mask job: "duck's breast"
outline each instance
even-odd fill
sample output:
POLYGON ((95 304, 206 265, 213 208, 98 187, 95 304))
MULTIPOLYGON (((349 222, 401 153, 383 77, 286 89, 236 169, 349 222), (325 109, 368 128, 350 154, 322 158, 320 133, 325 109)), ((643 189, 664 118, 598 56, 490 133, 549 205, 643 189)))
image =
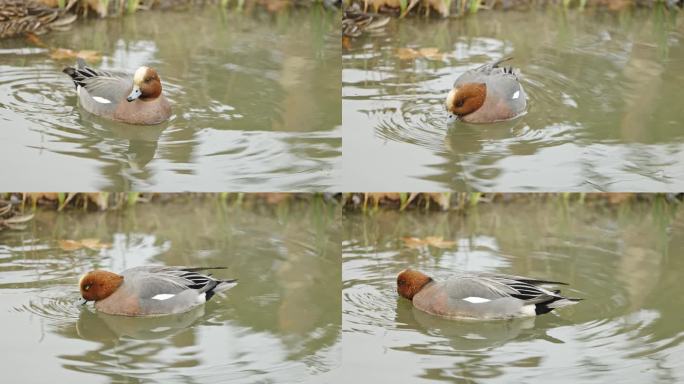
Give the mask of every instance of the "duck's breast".
POLYGON ((106 298, 95 303, 95 308, 99 311, 109 314, 116 315, 137 316, 144 315, 141 310, 139 296, 129 289, 124 282, 116 291, 106 298))
POLYGON ((171 107, 169 102, 163 95, 153 100, 149 101, 137 100, 130 102, 125 101, 119 104, 114 113, 113 118, 117 120, 131 124, 144 125, 150 125, 162 123, 168 119, 171 115, 171 107))

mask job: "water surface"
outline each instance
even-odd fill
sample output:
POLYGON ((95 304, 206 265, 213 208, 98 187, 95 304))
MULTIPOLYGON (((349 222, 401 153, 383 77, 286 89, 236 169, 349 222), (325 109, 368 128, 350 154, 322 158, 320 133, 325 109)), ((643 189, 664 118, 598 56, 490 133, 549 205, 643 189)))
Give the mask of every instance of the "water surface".
POLYGON ((682 311, 684 300, 677 292, 684 290, 684 259, 680 256, 684 245, 684 211, 663 205, 662 201, 604 208, 553 203, 498 204, 470 210, 469 215, 380 212, 370 216, 346 213, 343 228, 343 382, 356 380, 408 383, 448 382, 527 383, 578 383, 616 382, 625 383, 679 383, 684 380, 682 311), (537 317, 505 321, 474 322, 445 320, 413 309, 411 303, 396 294, 396 274, 407 266, 419 269, 439 280, 458 270, 516 274, 567 282, 570 286, 560 287, 565 295, 586 299, 576 305, 537 317), (424 238, 429 236, 443 237, 441 248, 424 246, 417 248, 406 247, 402 237, 424 238))
POLYGON ((0 231, 0 315, 2 344, 11 352, 4 355, 2 365, 6 381, 19 383, 58 382, 82 383, 143 382, 224 383, 289 383, 311 381, 340 365, 340 250, 338 214, 335 207, 319 202, 238 209, 213 201, 202 202, 192 201, 141 206, 119 212, 97 213, 65 212, 38 212, 26 231, 0 231), (223 297, 216 295, 204 306, 183 315, 146 319, 99 314, 90 305, 78 307, 78 276, 84 272, 96 268, 118 271, 135 266, 151 265, 225 266, 229 269, 214 271, 216 277, 239 279, 239 283, 223 297), (109 248, 94 249, 65 246, 64 240, 81 241, 94 238, 109 248))
POLYGON ((184 12, 143 12, 119 18, 81 20, 69 31, 52 33, 42 37, 45 47, 37 47, 23 39, 0 40, 0 160, 7 164, 21 164, 21 170, 6 166, 1 173, 0 190, 41 190, 232 191, 325 190, 335 187, 341 155, 340 68, 340 53, 336 14, 315 6, 309 10, 292 10, 271 14, 257 10, 243 14, 209 6, 184 12), (73 84, 61 70, 76 60, 52 60, 50 53, 53 48, 96 51, 102 54, 101 61, 91 65, 99 68, 132 73, 141 65, 153 66, 160 72, 165 94, 174 105, 174 114, 169 122, 157 126, 139 127, 110 121, 91 115, 79 107, 73 84))
POLYGON ((668 12, 662 9, 615 13, 600 10, 564 11, 558 7, 522 12, 480 12, 476 15, 447 21, 418 18, 391 21, 385 30, 356 39, 343 52, 343 190, 385 191, 390 190, 569 191, 675 191, 684 188, 684 110, 677 105, 684 97, 684 17, 681 12, 668 12), (524 116, 509 122, 480 125, 458 123, 447 127, 444 99, 457 77, 469 68, 512 55, 511 64, 521 70, 521 81, 528 95, 529 112, 524 116))

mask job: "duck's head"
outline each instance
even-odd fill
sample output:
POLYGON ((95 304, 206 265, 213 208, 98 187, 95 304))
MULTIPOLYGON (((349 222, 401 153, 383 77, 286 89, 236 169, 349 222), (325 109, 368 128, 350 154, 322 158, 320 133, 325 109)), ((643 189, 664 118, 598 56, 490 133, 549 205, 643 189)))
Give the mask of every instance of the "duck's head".
POLYGON ((96 270, 87 273, 80 278, 79 285, 81 295, 85 301, 96 301, 105 299, 113 293, 122 283, 124 279, 123 276, 104 270, 96 270))
POLYGON ((155 69, 147 66, 142 66, 135 71, 133 82, 133 88, 126 101, 131 102, 137 99, 144 100, 151 100, 155 99, 161 95, 162 89, 160 77, 155 69))
POLYGON ((421 290, 426 284, 430 283, 433 279, 422 272, 410 269, 404 269, 397 277, 397 291, 399 295, 412 301, 413 296, 421 290))
POLYGON ((449 121, 454 121, 457 119, 474 112, 481 108, 485 101, 487 92, 486 84, 482 83, 464 83, 453 88, 448 94, 446 100, 446 107, 449 121))

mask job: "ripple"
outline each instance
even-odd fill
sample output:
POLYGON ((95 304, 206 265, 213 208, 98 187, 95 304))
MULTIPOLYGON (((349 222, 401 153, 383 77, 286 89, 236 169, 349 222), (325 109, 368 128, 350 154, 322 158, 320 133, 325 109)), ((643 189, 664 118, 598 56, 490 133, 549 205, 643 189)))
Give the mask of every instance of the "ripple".
POLYGON ((60 287, 52 287, 51 289, 40 291, 37 295, 33 295, 28 303, 11 308, 11 311, 21 313, 23 312, 33 314, 43 318, 51 320, 55 323, 61 323, 68 324, 79 318, 81 307, 78 303, 80 298, 75 292, 67 295, 63 293, 73 287, 65 286, 60 287))
POLYGON ((49 65, 37 65, 25 67, 6 66, 0 66, 0 106, 25 117, 29 120, 42 125, 55 126, 63 125, 73 128, 77 128, 72 119, 73 108, 69 107, 71 94, 68 92, 73 92, 73 87, 66 88, 62 86, 66 82, 65 75, 49 65))

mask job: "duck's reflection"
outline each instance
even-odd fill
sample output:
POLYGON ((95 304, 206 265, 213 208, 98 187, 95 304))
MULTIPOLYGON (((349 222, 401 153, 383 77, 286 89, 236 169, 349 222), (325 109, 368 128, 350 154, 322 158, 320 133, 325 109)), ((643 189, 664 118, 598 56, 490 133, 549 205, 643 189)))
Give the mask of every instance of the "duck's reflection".
MULTIPOLYGON (((404 327, 416 330, 428 336, 443 338, 455 351, 471 351, 484 350, 496 347, 500 347, 512 341, 526 341, 539 339, 554 343, 563 343, 564 341, 548 335, 547 331, 561 325, 563 320, 553 315, 547 315, 539 317, 526 317, 503 320, 482 321, 466 320, 451 320, 432 315, 413 308, 411 304, 402 299, 397 299, 396 321, 404 327)), ((407 348, 420 352, 422 347, 413 345, 407 348)), ((430 347, 421 352, 430 353, 430 347)))
POLYGON ((151 340, 167 338, 180 332, 192 326, 196 321, 204 316, 205 312, 204 306, 199 306, 194 309, 185 313, 166 316, 140 317, 118 316, 105 314, 85 307, 81 312, 76 327, 76 333, 83 339, 102 342, 113 341, 125 337, 140 340, 151 340))

